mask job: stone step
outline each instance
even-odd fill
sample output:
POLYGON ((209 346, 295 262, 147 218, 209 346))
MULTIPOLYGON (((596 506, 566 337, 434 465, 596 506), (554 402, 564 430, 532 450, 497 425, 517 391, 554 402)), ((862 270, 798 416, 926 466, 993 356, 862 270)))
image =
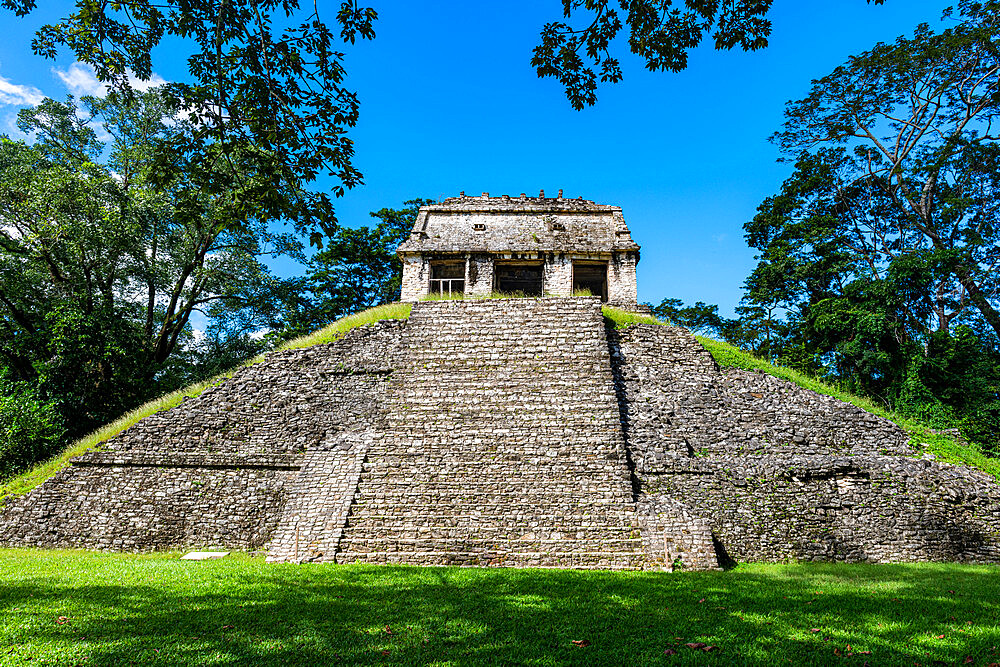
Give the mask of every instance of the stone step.
POLYGON ((342 552, 357 551, 515 551, 553 554, 558 553, 601 552, 614 553, 642 550, 642 540, 638 538, 578 539, 519 539, 456 537, 458 538, 400 537, 387 535, 358 538, 345 536, 340 543, 342 552))
MULTIPOLYGON (((535 434, 535 439, 549 437, 552 432, 569 434, 585 429, 578 437, 592 440, 595 431, 614 431, 611 426, 603 422, 610 419, 612 415, 550 410, 518 410, 505 413, 501 411, 494 412, 496 419, 493 426, 500 435, 508 434, 512 435, 535 434)), ((460 419, 467 428, 456 434, 456 438, 468 440, 471 434, 479 433, 490 425, 488 419, 489 411, 460 407, 448 407, 441 405, 423 407, 408 405, 402 414, 390 420, 387 425, 387 435, 404 439, 411 434, 439 430, 438 425, 453 423, 460 419), (426 422, 415 423, 417 419, 426 419, 426 422)))
POLYGON ((485 501, 490 498, 497 500, 512 500, 523 497, 525 503, 557 504, 556 499, 577 498, 576 506, 605 506, 610 503, 624 502, 627 497, 631 501, 631 492, 626 485, 626 479, 606 479, 600 483, 594 482, 592 486, 574 485, 565 481, 559 488, 540 490, 537 485, 521 488, 509 484, 500 490, 488 484, 472 485, 459 482, 428 481, 421 483, 396 480, 389 477, 380 478, 362 476, 355 502, 362 502, 368 498, 391 498, 395 499, 423 497, 437 499, 449 499, 468 498, 485 501))
POLYGON ((375 481, 398 488, 421 488, 425 490, 488 490, 490 495, 504 495, 529 493, 543 497, 562 490, 577 491, 602 489, 609 494, 617 493, 618 489, 608 488, 607 484, 612 481, 627 482, 629 477, 623 461, 611 461, 606 457, 601 457, 577 466, 563 467, 556 462, 549 466, 546 461, 537 461, 529 458, 522 461, 511 461, 511 463, 530 463, 536 467, 532 476, 529 472, 513 472, 498 484, 498 480, 490 476, 498 466, 485 466, 479 471, 473 466, 453 466, 443 470, 423 469, 419 466, 395 464, 389 465, 377 459, 363 464, 362 481, 375 481), (560 474, 592 473, 589 480, 559 479, 560 474), (609 462, 623 465, 623 470, 607 470, 609 462), (540 483, 539 475, 551 474, 552 478, 540 483))
POLYGON ((628 471, 607 471, 608 458, 604 457, 578 466, 566 467, 548 457, 539 456, 505 460, 510 465, 536 466, 535 477, 511 474, 504 482, 504 489, 498 489, 495 481, 483 473, 476 477, 476 469, 471 466, 451 466, 442 470, 432 470, 436 459, 432 457, 421 463, 385 463, 380 460, 365 464, 362 480, 366 482, 382 481, 396 488, 418 488, 445 491, 450 489, 486 492, 490 495, 510 495, 514 493, 529 493, 542 497, 564 491, 596 490, 602 488, 609 493, 619 493, 619 489, 606 487, 608 483, 629 483, 628 471), (595 474, 590 483, 573 483, 569 476, 587 472, 595 474), (539 475, 548 475, 547 488, 539 488, 539 475))
POLYGON ((338 562, 495 564, 499 561, 518 565, 628 567, 641 560, 642 554, 604 325, 597 300, 541 299, 509 304, 447 303, 416 304, 405 330, 402 348, 407 358, 394 374, 390 390, 394 408, 385 437, 368 452, 342 540, 338 562))
POLYGON ((423 373, 413 379, 398 377, 399 383, 406 382, 406 386, 396 390, 395 396, 400 398, 429 397, 443 393, 447 395, 477 397, 484 401, 493 401, 498 396, 517 396, 529 400, 558 397, 567 405, 575 405, 566 401, 564 392, 568 392, 577 399, 588 399, 586 405, 594 407, 604 405, 606 400, 615 394, 613 385, 598 378, 592 378, 569 381, 565 379, 569 372, 552 373, 560 379, 549 382, 545 373, 532 369, 520 376, 510 375, 495 375, 480 369, 457 377, 445 372, 439 374, 423 373), (510 387, 519 384, 528 385, 513 395, 510 387))
MULTIPOLYGON (((498 512, 505 512, 508 516, 516 517, 533 513, 533 509, 512 509, 508 499, 488 498, 483 497, 475 498, 473 502, 459 502, 454 498, 433 498, 431 502, 402 506, 394 506, 394 511, 388 511, 388 506, 379 499, 364 499, 356 497, 352 509, 352 513, 363 510, 369 513, 375 510, 382 510, 388 515, 399 516, 405 514, 419 517, 423 511, 428 515, 439 515, 441 507, 451 515, 461 517, 490 516, 498 512)), ((545 505, 546 509, 559 510, 566 513, 563 520, 572 518, 594 520, 599 517, 614 517, 615 523, 624 519, 627 523, 634 514, 634 503, 617 500, 581 503, 569 496, 559 501, 554 501, 545 505), (614 505, 618 505, 618 510, 613 510, 614 505)), ((541 522, 552 522, 550 515, 537 518, 541 522)), ((394 502, 400 499, 395 497, 390 499, 394 502)))
POLYGON ((451 475, 476 474, 478 463, 482 468, 499 470, 504 467, 522 463, 537 467, 533 475, 528 471, 512 471, 509 478, 528 482, 533 479, 538 484, 540 474, 547 473, 565 475, 576 475, 580 473, 603 471, 608 478, 629 478, 627 469, 609 470, 609 462, 625 465, 625 456, 614 451, 590 453, 564 449, 557 450, 547 449, 545 444, 527 444, 525 454, 518 455, 503 451, 484 451, 476 457, 461 450, 461 445, 453 442, 439 443, 436 438, 428 437, 425 441, 415 440, 408 448, 424 447, 429 453, 422 456, 381 457, 377 455, 370 457, 364 468, 366 472, 383 476, 387 474, 397 477, 400 471, 420 475, 419 479, 427 479, 431 474, 443 479, 451 475), (425 468, 432 465, 441 465, 443 469, 431 471, 425 468), (574 464, 566 461, 571 457, 579 457, 580 461, 574 464))
POLYGON ((590 553, 582 552, 569 555, 563 554, 555 555, 542 553, 520 552, 443 552, 435 551, 413 552, 408 551, 358 552, 344 552, 336 554, 336 563, 399 564, 433 564, 457 566, 492 566, 618 570, 643 569, 644 555, 639 551, 610 554, 606 552, 590 553))
MULTIPOLYGON (((616 522, 609 521, 607 515, 569 514, 559 516, 560 523, 554 523, 551 518, 547 521, 540 519, 527 521, 519 520, 511 522, 518 515, 505 515, 509 525, 498 525, 493 521, 498 516, 488 513, 477 515, 465 515, 434 513, 416 515, 407 513, 396 513, 386 511, 354 514, 347 517, 346 526, 356 526, 366 522, 381 522, 387 526, 397 524, 402 521, 417 527, 447 530, 472 528, 489 532, 502 532, 509 535, 519 533, 524 534, 529 533, 542 534, 575 532, 578 537, 585 537, 584 533, 592 531, 630 533, 635 529, 630 521, 633 517, 623 516, 616 522)), ((420 509, 432 510, 428 506, 420 509)))
POLYGON ((466 525, 442 526, 435 524, 433 519, 427 524, 405 518, 406 524, 394 524, 390 522, 401 517, 369 517, 365 520, 356 520, 352 517, 347 524, 348 528, 368 527, 370 535, 386 539, 408 539, 415 538, 439 540, 466 540, 473 534, 477 540, 496 541, 522 541, 553 540, 557 541, 616 540, 634 540, 640 537, 638 528, 624 528, 606 525, 598 526, 588 526, 581 524, 542 527, 522 526, 515 528, 500 526, 485 521, 471 522, 466 525))
POLYGON ((356 502, 351 511, 350 520, 355 521, 361 518, 368 520, 390 520, 397 521, 402 518, 417 523, 427 521, 436 522, 443 526, 458 522, 474 525, 503 515, 520 525, 543 526, 573 524, 583 527, 600 526, 627 528, 634 524, 634 510, 623 502, 616 508, 605 505, 590 505, 582 507, 567 503, 547 505, 545 509, 559 511, 559 515, 536 516, 529 510, 503 512, 503 503, 488 504, 480 503, 485 508, 478 512, 475 503, 437 503, 415 504, 405 508, 378 502, 356 502))

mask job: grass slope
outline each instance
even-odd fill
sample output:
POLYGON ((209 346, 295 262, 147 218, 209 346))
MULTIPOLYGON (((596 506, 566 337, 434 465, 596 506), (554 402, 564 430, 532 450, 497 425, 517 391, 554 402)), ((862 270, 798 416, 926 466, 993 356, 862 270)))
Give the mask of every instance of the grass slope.
POLYGON ((176 555, 113 555, 84 552, 0 551, 0 665, 195 665, 578 665, 982 665, 1000 661, 1000 571, 995 567, 946 564, 896 565, 791 564, 742 566, 725 573, 626 573, 578 571, 267 564, 240 554, 212 562, 179 561, 176 555), (709 652, 686 646, 690 642, 716 647, 709 652))
MULTIPOLYGON (((49 460, 39 464, 25 472, 7 480, 0 487, 0 507, 4 498, 10 495, 22 495, 41 484, 67 465, 70 459, 92 450, 146 417, 177 406, 186 398, 198 396, 208 388, 219 384, 234 375, 240 368, 264 361, 267 355, 260 355, 241 366, 204 381, 193 384, 153 400, 125 414, 117 420, 70 444, 61 452, 49 460)), ((394 303, 368 309, 343 318, 315 332, 289 341, 279 346, 277 350, 297 349, 335 341, 351 329, 387 319, 405 319, 409 317, 411 304, 394 303)))
MULTIPOLYGON (((695 337, 713 357, 719 366, 760 371, 793 383, 799 386, 846 402, 896 423, 910 435, 912 444, 933 454, 939 461, 973 467, 983 471, 1000 481, 1000 459, 987 457, 979 447, 948 434, 939 432, 912 418, 899 414, 864 397, 858 396, 800 372, 773 364, 766 360, 754 356, 727 343, 700 336, 695 337)), ((640 315, 605 306, 604 314, 617 330, 633 324, 669 324, 650 316, 640 315)))
POLYGON ((873 414, 883 417, 897 424, 910 435, 911 443, 935 455, 938 460, 948 463, 970 466, 982 470, 1000 481, 1000 459, 987 457, 979 447, 948 434, 939 432, 912 418, 902 415, 877 404, 867 398, 855 395, 792 369, 777 366, 726 343, 698 336, 699 342, 706 348, 721 367, 730 367, 761 371, 811 390, 854 405, 873 414))

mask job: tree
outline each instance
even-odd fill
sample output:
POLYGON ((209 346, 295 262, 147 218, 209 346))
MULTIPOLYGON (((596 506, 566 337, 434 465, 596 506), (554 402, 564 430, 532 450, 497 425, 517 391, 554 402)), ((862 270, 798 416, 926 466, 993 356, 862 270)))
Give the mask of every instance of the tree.
POLYGON ((1000 25, 996 3, 963 2, 944 16, 958 22, 937 34, 921 24, 912 37, 877 45, 814 83, 808 98, 788 104, 785 127, 773 137, 795 166, 779 193, 765 200, 745 227, 748 244, 759 251, 758 264, 746 282, 746 306, 783 314, 782 337, 767 344, 770 358, 828 375, 831 380, 915 414, 934 415, 940 424, 961 424, 964 433, 994 448, 997 442, 983 440, 1000 409, 995 376, 999 366, 1000 314, 998 197, 1000 181, 1000 136, 994 130, 1000 103, 1000 25), (977 368, 976 377, 957 371, 963 363, 977 368))
POLYGON ((286 307, 288 320, 279 334, 280 339, 303 334, 333 320, 364 309, 399 300, 403 267, 396 253, 397 248, 409 235, 414 225, 420 206, 433 203, 430 199, 407 200, 400 209, 384 208, 369 214, 380 221, 373 227, 342 228, 331 238, 328 246, 309 259, 306 277, 299 288, 288 293, 286 307))
MULTIPOLYGON (((37 136, 33 146, 0 137, 0 377, 37 388, 43 400, 56 402, 72 437, 114 417, 156 394, 183 385, 208 371, 198 347, 213 343, 220 358, 227 347, 235 351, 235 361, 260 350, 246 335, 273 322, 276 311, 274 296, 280 286, 260 260, 262 255, 282 252, 301 255, 302 244, 292 236, 270 234, 263 219, 244 219, 240 225, 229 225, 234 214, 229 197, 207 193, 180 168, 168 182, 154 177, 156 145, 195 131, 157 90, 127 98, 112 92, 106 100, 85 99, 86 108, 112 138, 106 154, 84 112, 71 98, 66 104, 48 100, 19 114, 20 128, 37 136), (207 323, 206 343, 194 341, 191 320, 200 313, 207 323)), ((220 169, 217 178, 243 179, 238 153, 220 169)))
MULTIPOLYGON (((334 50, 335 36, 312 3, 305 11, 298 0, 188 0, 105 2, 77 1, 75 11, 61 21, 41 27, 31 45, 36 54, 53 59, 61 48, 68 48, 79 61, 93 65, 98 78, 127 99, 134 94, 128 76, 149 80, 153 72, 152 52, 165 36, 185 39, 194 49, 188 60, 189 81, 169 83, 162 92, 172 107, 185 113, 193 130, 152 145, 153 174, 168 184, 180 172, 209 197, 228 197, 228 227, 234 231, 250 219, 286 219, 320 246, 324 235, 335 229, 336 220, 329 194, 307 188, 323 172, 334 178, 333 194, 339 196, 362 180, 352 163, 354 149, 346 131, 356 124, 359 104, 356 95, 344 87, 343 53, 334 50), (275 15, 284 15, 290 25, 275 25, 275 15)), ((342 40, 372 39, 376 12, 345 0, 336 16, 342 40)), ((22 16, 35 9, 36 0, 0 0, 0 5, 22 16)))
MULTIPOLYGON (((830 216, 825 239, 843 244, 859 273, 881 280, 899 258, 933 281, 933 294, 927 297, 940 330, 971 308, 1000 336, 998 267, 1000 263, 1000 227, 997 219, 1000 151, 995 125, 1000 118, 1000 3, 962 1, 957 15, 945 14, 961 22, 935 35, 925 23, 909 38, 900 37, 894 44, 879 44, 815 83, 808 97, 787 106, 785 128, 773 137, 786 154, 797 156, 796 174, 783 190, 783 200, 770 209, 777 217, 830 216)), ((766 241, 766 221, 761 218, 748 231, 753 246, 766 241)), ((913 323, 921 314, 910 312, 913 323)))
POLYGON ((718 334, 723 327, 725 321, 718 313, 718 306, 699 302, 686 307, 680 299, 668 298, 663 300, 660 304, 652 309, 654 315, 659 318, 689 329, 693 332, 701 335, 712 334, 718 334))
MULTIPOLYGON (((614 39, 627 26, 629 51, 643 59, 648 70, 680 72, 688 66, 688 51, 697 47, 712 30, 716 50, 730 50, 739 45, 746 52, 767 47, 772 25, 767 17, 774 0, 734 0, 727 2, 706 0, 618 0, 619 11, 612 0, 562 0, 564 21, 548 22, 541 32, 541 43, 535 48, 531 63, 540 77, 554 77, 562 84, 573 107, 578 110, 596 103, 597 82, 617 83, 623 79, 619 59, 612 52, 614 39), (577 28, 571 25, 570 20, 579 15, 585 16, 577 28)), ((882 4, 885 0, 867 0, 873 4, 882 4)))

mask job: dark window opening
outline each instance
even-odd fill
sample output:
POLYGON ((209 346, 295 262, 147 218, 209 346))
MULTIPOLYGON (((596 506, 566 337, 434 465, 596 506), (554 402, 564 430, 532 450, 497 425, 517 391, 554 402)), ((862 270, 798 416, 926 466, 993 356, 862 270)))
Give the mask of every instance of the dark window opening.
POLYGON ((465 288, 465 262, 433 262, 431 266, 430 293, 435 295, 448 296, 463 295, 465 288))
POLYGON ((599 296, 603 302, 608 300, 607 279, 607 263, 583 263, 573 262, 573 290, 575 295, 584 295, 599 296))
POLYGON ((495 268, 495 287, 498 292, 519 296, 543 296, 543 268, 541 264, 512 264, 496 263, 495 268))

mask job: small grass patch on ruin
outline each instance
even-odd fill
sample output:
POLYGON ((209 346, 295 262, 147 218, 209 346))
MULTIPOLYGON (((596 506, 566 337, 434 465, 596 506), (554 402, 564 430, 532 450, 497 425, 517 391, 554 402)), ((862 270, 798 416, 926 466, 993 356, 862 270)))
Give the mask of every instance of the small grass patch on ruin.
MULTIPOLYGON (((298 349, 333 342, 352 329, 386 320, 404 320, 409 318, 413 305, 409 303, 392 303, 367 309, 342 318, 323 328, 312 333, 289 341, 279 346, 276 350, 298 349)), ((259 356, 255 361, 262 360, 259 356)))
MULTIPOLYGON (((175 407, 186 399, 198 396, 210 387, 217 385, 232 377, 240 368, 264 361, 267 355, 260 355, 242 365, 211 378, 188 386, 150 401, 127 413, 118 419, 73 442, 55 456, 0 484, 0 508, 7 496, 25 494, 51 477, 68 464, 70 459, 95 449, 104 443, 144 418, 175 407)), ((332 342, 336 340, 352 329, 384 320, 408 318, 412 305, 407 303, 393 303, 365 310, 340 319, 317 331, 281 344, 276 350, 297 349, 332 342)))
POLYGON ((866 565, 820 564, 747 565, 722 573, 678 573, 307 565, 269 565, 241 554, 209 562, 179 561, 179 554, 121 555, 60 551, 0 550, 0 664, 113 665, 125 664, 458 665, 877 665, 986 664, 1000 660, 1000 571, 996 567, 947 564, 866 565))
POLYGON ((666 325, 667 323, 658 319, 654 316, 625 310, 607 305, 601 307, 604 316, 612 325, 616 329, 623 329, 629 326, 639 324, 666 325))

